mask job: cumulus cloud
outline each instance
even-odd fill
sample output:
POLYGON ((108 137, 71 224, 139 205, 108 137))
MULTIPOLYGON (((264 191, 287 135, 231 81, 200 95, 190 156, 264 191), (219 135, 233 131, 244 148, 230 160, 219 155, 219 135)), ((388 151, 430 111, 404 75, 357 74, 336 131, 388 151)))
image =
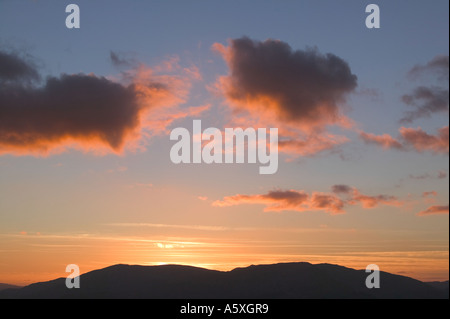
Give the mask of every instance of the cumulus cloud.
POLYGON ((217 43, 213 47, 221 53, 227 63, 231 74, 220 79, 221 88, 228 100, 237 106, 251 111, 260 108, 271 109, 276 116, 284 121, 293 121, 306 126, 321 126, 325 124, 334 123, 341 114, 339 104, 345 100, 345 96, 357 87, 357 78, 351 71, 349 65, 341 58, 331 53, 323 54, 314 49, 302 50, 294 50, 286 43, 278 40, 254 41, 246 37, 231 40, 229 48, 217 43))
POLYGON ((384 195, 371 196, 362 194, 357 190, 355 190, 353 196, 349 202, 350 203, 359 203, 364 208, 374 208, 380 205, 384 205, 395 206, 399 207, 403 205, 403 202, 399 201, 396 196, 384 195))
POLYGON ((336 148, 349 140, 345 137, 327 133, 326 128, 330 125, 336 125, 347 128, 352 125, 352 121, 345 116, 344 106, 347 95, 353 92, 357 85, 357 77, 352 73, 348 63, 341 58, 331 53, 323 54, 316 49, 294 50, 287 43, 277 40, 258 41, 244 37, 230 40, 228 47, 218 43, 213 44, 213 50, 220 53, 228 65, 229 74, 219 78, 216 84, 217 91, 225 98, 226 104, 232 111, 232 122, 256 123, 261 127, 279 127, 280 151, 294 155, 311 155, 336 148))
POLYGON ((293 211, 301 212, 312 211, 323 211, 332 214, 344 214, 346 205, 355 205, 359 204, 364 208, 369 209, 377 207, 381 205, 387 205, 400 207, 404 204, 394 196, 384 195, 371 196, 362 194, 355 188, 345 185, 334 185, 332 188, 332 193, 314 192, 310 194, 302 190, 279 190, 271 191, 265 194, 254 194, 250 195, 238 194, 231 196, 227 196, 220 200, 214 201, 212 205, 218 207, 225 207, 246 204, 260 204, 265 205, 264 211, 268 212, 293 211))
POLYGON ((276 191, 271 191, 266 194, 248 195, 237 194, 237 195, 225 197, 222 201, 214 201, 212 206, 224 207, 237 205, 244 204, 265 204, 266 208, 265 211, 270 211, 293 210, 297 210, 308 200, 308 196, 305 192, 301 191, 291 190, 274 190, 276 191))
POLYGON ((390 134, 376 135, 364 132, 360 132, 359 136, 366 144, 374 144, 382 147, 385 149, 394 149, 407 151, 408 150, 414 150, 418 152, 424 152, 428 151, 437 154, 449 154, 449 127, 447 126, 439 129, 436 135, 429 134, 419 127, 417 128, 408 128, 402 127, 398 130, 400 134, 399 138, 393 138, 390 134))
POLYGON ((16 60, 15 73, 0 68, 0 79, 4 79, 0 89, 0 154, 5 153, 20 155, 45 155, 61 152, 69 148, 74 148, 104 153, 121 153, 127 145, 135 147, 142 136, 148 122, 148 114, 157 109, 174 107, 184 102, 189 88, 186 81, 175 76, 167 76, 155 75, 151 69, 142 65, 137 69, 129 72, 123 83, 92 74, 63 74, 58 77, 48 77, 43 85, 27 85, 27 80, 36 78, 38 71, 18 56, 0 51, 0 64, 16 60))
POLYGON ((449 205, 445 206, 434 205, 432 206, 431 206, 425 210, 418 213, 417 215, 420 216, 434 215, 445 214, 449 214, 449 205))

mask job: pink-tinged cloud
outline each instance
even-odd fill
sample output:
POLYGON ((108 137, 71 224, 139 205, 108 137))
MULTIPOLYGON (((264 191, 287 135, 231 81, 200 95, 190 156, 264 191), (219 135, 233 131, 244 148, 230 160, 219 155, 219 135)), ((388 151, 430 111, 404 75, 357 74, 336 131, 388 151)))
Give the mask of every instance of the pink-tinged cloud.
POLYGON ((340 214, 345 212, 344 210, 345 202, 334 194, 330 194, 315 192, 313 192, 310 200, 308 209, 313 210, 322 210, 329 213, 334 214, 340 214))
POLYGON ((227 196, 222 201, 213 201, 213 206, 221 207, 225 207, 244 204, 262 204, 266 205, 265 211, 297 210, 302 209, 302 205, 306 203, 308 199, 308 195, 304 191, 288 190, 274 190, 276 191, 271 191, 266 194, 246 195, 239 194, 232 196, 227 196))
POLYGON ((419 216, 436 215, 449 214, 449 205, 445 206, 442 206, 434 205, 432 206, 431 206, 427 209, 418 213, 417 215, 419 216))
POLYGON ((360 136, 363 140, 365 142, 368 144, 374 144, 380 146, 385 149, 395 149, 402 150, 404 147, 400 142, 388 134, 378 135, 373 134, 364 132, 360 132, 360 136))
POLYGON ((367 209, 374 208, 380 205, 384 205, 400 207, 405 203, 399 201, 397 197, 388 195, 383 195, 371 196, 362 194, 357 190, 355 190, 353 196, 349 201, 349 203, 354 204, 359 203, 362 207, 367 209))
POLYGON ((219 78, 215 86, 215 91, 225 99, 225 104, 231 112, 230 126, 238 126, 242 122, 255 127, 279 127, 279 151, 288 154, 292 157, 312 155, 337 148, 348 141, 346 137, 328 133, 327 126, 332 125, 348 128, 354 125, 352 120, 346 117, 344 106, 347 95, 353 92, 357 85, 357 78, 351 71, 347 62, 333 54, 323 54, 314 49, 302 50, 293 50, 287 43, 277 40, 257 41, 245 37, 231 40, 228 46, 216 43, 211 47, 223 57, 229 68, 229 74, 219 78))
MULTIPOLYGON (((190 89, 189 79, 178 76, 157 75, 153 70, 143 65, 124 73, 124 80, 120 82, 91 74, 64 74, 59 77, 48 77, 42 85, 35 79, 37 72, 28 62, 11 53, 0 54, 0 65, 6 60, 16 59, 18 66, 6 73, 0 69, 0 154, 47 156, 51 154, 63 152, 71 148, 94 152, 98 154, 113 153, 120 154, 126 149, 137 149, 143 137, 151 130, 161 130, 165 127, 164 119, 151 119, 151 114, 158 114, 164 110, 168 119, 170 111, 175 119, 195 112, 195 110, 182 110, 177 107, 184 102, 190 89)), ((113 55, 117 64, 124 61, 113 55)))
POLYGON ((440 128, 437 135, 431 135, 422 130, 420 127, 416 129, 403 127, 399 130, 403 140, 404 140, 407 145, 410 145, 419 152, 430 151, 434 153, 447 154, 449 153, 449 126, 445 126, 447 127, 440 128))
POLYGON ((360 137, 366 144, 374 144, 383 147, 384 149, 409 150, 414 150, 418 152, 431 152, 437 154, 449 154, 449 127, 447 126, 439 129, 436 135, 432 135, 427 133, 420 128, 409 128, 401 127, 399 130, 399 138, 394 138, 388 134, 380 135, 376 135, 364 132, 360 132, 360 137))
POLYGON ((442 113, 440 114, 447 113, 448 117, 449 103, 449 91, 448 87, 449 71, 449 55, 440 55, 435 57, 425 65, 417 65, 410 70, 409 74, 410 78, 414 79, 422 75, 434 75, 443 85, 418 86, 410 93, 402 96, 402 100, 409 108, 409 110, 405 112, 405 116, 400 121, 400 123, 410 123, 419 118, 428 118, 435 114, 442 113))
POLYGON ((436 198, 438 194, 436 191, 430 191, 426 192, 423 192, 422 197, 423 198, 425 203, 432 204, 436 202, 436 198))
POLYGON ((341 185, 334 185, 332 188, 333 193, 346 196, 346 203, 350 205, 355 205, 360 204, 364 208, 368 209, 375 208, 381 205, 384 205, 400 207, 404 205, 404 202, 400 201, 397 197, 383 194, 374 196, 370 195, 363 194, 356 188, 346 185, 339 184, 341 185))
POLYGON ((406 94, 402 96, 402 101, 414 110, 407 111, 404 117, 400 121, 400 123, 410 123, 415 120, 421 118, 428 118, 437 113, 443 113, 447 112, 448 116, 449 92, 448 88, 430 87, 419 86, 410 94, 406 94))
POLYGON ((264 212, 270 212, 293 211, 301 212, 314 211, 323 211, 333 215, 345 213, 345 207, 360 204, 363 208, 368 209, 374 208, 382 205, 386 205, 399 207, 404 204, 394 196, 383 195, 371 196, 362 194, 355 188, 345 185, 336 185, 332 187, 333 193, 313 192, 309 194, 301 190, 281 190, 271 191, 265 194, 254 194, 250 195, 238 194, 231 196, 227 196, 220 200, 214 201, 212 205, 218 207, 226 207, 245 204, 260 204, 265 205, 264 212))

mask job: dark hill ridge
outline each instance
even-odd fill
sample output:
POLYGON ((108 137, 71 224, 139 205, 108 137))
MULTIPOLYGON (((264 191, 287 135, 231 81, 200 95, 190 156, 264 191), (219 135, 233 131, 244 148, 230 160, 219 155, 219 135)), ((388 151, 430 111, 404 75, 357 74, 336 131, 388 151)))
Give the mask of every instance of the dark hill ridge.
POLYGON ((408 277, 380 272, 380 289, 369 289, 364 285, 368 274, 363 270, 357 270, 330 264, 285 263, 281 264, 251 266, 246 268, 238 268, 228 272, 217 271, 188 266, 174 265, 152 266, 124 265, 116 265, 86 273, 80 276, 80 289, 68 289, 65 285, 65 277, 46 282, 37 283, 18 289, 8 289, 0 292, 0 298, 137 298, 160 299, 289 299, 356 298, 448 298, 448 291, 408 277))

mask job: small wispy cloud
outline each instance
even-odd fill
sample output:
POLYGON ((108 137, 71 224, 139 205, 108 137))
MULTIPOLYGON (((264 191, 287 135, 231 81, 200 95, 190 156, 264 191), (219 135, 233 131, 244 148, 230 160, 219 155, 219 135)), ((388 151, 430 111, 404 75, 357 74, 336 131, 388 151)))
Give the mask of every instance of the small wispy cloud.
POLYGON ((310 194, 302 190, 278 190, 270 191, 265 194, 254 194, 250 195, 238 194, 231 196, 227 196, 220 200, 213 201, 212 205, 218 207, 226 207, 245 204, 260 204, 265 205, 264 211, 268 212, 295 211, 299 212, 316 211, 323 211, 332 214, 340 214, 345 213, 345 206, 360 204, 363 208, 370 209, 383 205, 395 206, 399 207, 404 205, 404 202, 400 201, 397 197, 389 195, 381 195, 371 196, 363 194, 357 189, 346 185, 334 185, 332 188, 332 193, 314 192, 310 194))
POLYGON ((398 130, 400 134, 399 138, 395 138, 388 134, 378 135, 364 132, 360 132, 360 138, 367 144, 377 145, 385 149, 392 149, 404 151, 413 150, 420 153, 425 152, 430 152, 436 154, 449 154, 449 126, 439 128, 437 134, 433 135, 426 132, 421 128, 410 128, 402 127, 398 130))
POLYGON ((417 214, 419 216, 438 215, 449 214, 449 205, 444 206, 434 205, 429 207, 426 210, 422 211, 417 214))

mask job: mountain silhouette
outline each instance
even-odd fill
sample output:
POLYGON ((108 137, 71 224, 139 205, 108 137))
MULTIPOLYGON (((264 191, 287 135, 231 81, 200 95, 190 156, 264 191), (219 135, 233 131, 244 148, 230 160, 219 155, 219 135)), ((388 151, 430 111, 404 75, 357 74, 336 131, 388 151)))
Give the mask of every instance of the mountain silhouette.
POLYGON ((413 299, 417 298, 444 299, 448 298, 448 282, 433 285, 403 276, 380 272, 380 288, 367 288, 365 283, 368 275, 364 270, 358 270, 330 264, 313 264, 301 262, 251 266, 244 268, 237 268, 227 272, 180 265, 145 266, 120 264, 86 273, 80 276, 80 288, 68 289, 65 284, 66 277, 40 283, 36 283, 19 289, 7 289, 0 292, 0 298, 6 299, 10 298, 17 299, 25 298, 40 299, 80 298, 85 299, 97 298, 108 299, 120 298, 149 299, 340 299, 348 298, 357 299, 377 298, 386 299, 413 299))
POLYGON ((0 291, 7 289, 17 289, 22 287, 14 285, 13 285, 2 283, 0 283, 0 291))

